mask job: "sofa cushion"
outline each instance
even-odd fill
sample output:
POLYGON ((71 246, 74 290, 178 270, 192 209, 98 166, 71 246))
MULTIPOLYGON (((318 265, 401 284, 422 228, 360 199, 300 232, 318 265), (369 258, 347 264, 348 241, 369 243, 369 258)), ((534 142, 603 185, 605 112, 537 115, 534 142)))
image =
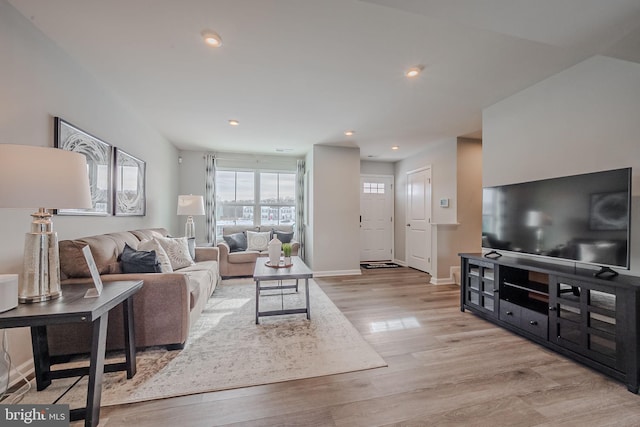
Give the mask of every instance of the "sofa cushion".
POLYGON ((230 253, 228 256, 228 262, 233 264, 254 263, 256 259, 260 256, 260 253, 256 251, 244 251, 240 252, 230 253))
POLYGON ((139 243, 138 250, 150 251, 155 250, 158 261, 160 264, 160 268, 162 273, 167 273, 174 272, 169 258, 166 252, 160 243, 155 239, 148 239, 150 240, 145 240, 139 243))
POLYGON ((247 238, 244 232, 236 233, 229 235, 223 236, 223 238, 229 247, 229 252, 234 252, 243 251, 247 249, 247 238))
POLYGON ((276 234, 279 240, 283 243, 289 243, 291 242, 293 238, 294 232, 287 232, 280 230, 272 229, 271 233, 272 239, 276 234))
POLYGON ((160 264, 158 261, 155 250, 147 251, 137 251, 133 249, 126 243, 120 258, 121 268, 122 272, 126 274, 131 273, 157 273, 161 272, 160 264))
POLYGON ((156 239, 161 245, 167 254, 169 258, 173 270, 183 268, 192 265, 194 262, 189 253, 188 240, 186 237, 174 238, 169 238, 157 237, 156 239))
POLYGON ((271 238, 271 232, 259 232, 247 231, 247 250, 263 251, 267 250, 269 241, 271 238))

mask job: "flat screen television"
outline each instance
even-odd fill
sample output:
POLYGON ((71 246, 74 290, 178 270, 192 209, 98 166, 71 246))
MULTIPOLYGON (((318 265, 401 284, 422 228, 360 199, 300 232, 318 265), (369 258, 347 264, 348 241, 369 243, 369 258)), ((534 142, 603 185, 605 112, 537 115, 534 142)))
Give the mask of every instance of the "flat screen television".
POLYGON ((604 267, 608 270, 612 267, 629 269, 631 186, 631 168, 613 170, 483 188, 482 247, 500 253, 504 251, 560 259, 604 267))

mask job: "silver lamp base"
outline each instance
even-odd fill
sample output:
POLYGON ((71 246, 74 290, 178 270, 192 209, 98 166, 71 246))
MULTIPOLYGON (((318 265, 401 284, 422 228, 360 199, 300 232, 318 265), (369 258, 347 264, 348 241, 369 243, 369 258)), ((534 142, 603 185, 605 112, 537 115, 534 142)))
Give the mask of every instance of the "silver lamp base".
POLYGON ((190 238, 195 237, 195 224, 193 218, 193 216, 188 216, 187 221, 185 225, 185 237, 190 238))
POLYGON ((34 219, 31 226, 32 230, 25 235, 24 261, 23 274, 19 283, 18 299, 20 303, 31 303, 42 302, 61 297, 59 257, 57 233, 52 231, 51 214, 42 208, 32 215, 34 219))

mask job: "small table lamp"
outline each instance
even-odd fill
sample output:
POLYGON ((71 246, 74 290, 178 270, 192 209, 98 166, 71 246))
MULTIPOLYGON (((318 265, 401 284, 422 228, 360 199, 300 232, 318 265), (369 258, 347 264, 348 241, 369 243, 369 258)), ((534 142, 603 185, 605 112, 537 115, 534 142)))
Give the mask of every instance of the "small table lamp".
POLYGON ((81 154, 54 148, 6 144, 0 144, 0 208, 39 208, 32 216, 31 232, 26 234, 25 238, 23 274, 19 282, 18 298, 21 303, 43 302, 61 296, 59 257, 57 233, 52 230, 52 214, 46 209, 55 208, 92 208, 86 158, 81 154))
POLYGON ((205 215, 205 212, 203 196, 199 195, 179 195, 178 200, 177 215, 187 215, 188 217, 185 226, 185 236, 189 238, 194 237, 195 239, 195 225, 193 219, 193 215, 205 215))

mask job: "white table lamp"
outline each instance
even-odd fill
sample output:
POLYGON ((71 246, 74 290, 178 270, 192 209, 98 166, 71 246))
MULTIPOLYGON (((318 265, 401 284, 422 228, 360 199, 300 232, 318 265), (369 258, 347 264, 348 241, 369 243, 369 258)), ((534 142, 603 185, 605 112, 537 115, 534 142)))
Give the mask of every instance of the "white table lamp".
POLYGON ((193 219, 193 215, 205 215, 205 210, 203 196, 199 195, 179 195, 178 200, 177 215, 187 215, 188 217, 185 226, 185 236, 189 238, 194 237, 195 239, 195 225, 193 219))
POLYGON ((18 298, 21 303, 43 302, 61 296, 59 258, 57 234, 53 230, 50 209, 75 208, 73 209, 92 208, 86 158, 81 154, 54 148, 6 144, 0 144, 0 208, 35 208, 39 210, 32 214, 31 232, 26 233, 25 240, 23 274, 19 282, 18 298))

